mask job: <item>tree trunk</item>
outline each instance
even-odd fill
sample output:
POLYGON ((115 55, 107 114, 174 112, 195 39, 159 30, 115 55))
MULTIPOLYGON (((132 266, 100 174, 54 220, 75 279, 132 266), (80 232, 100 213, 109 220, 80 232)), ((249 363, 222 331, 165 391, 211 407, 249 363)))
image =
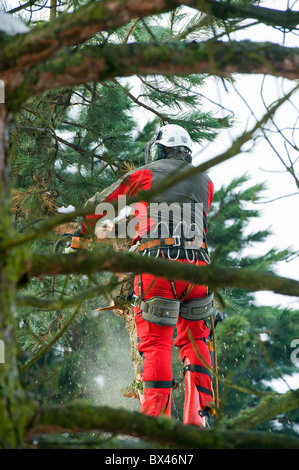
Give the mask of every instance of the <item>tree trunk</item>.
MULTIPOLYGON (((19 249, 8 251, 0 249, 0 338, 4 347, 4 362, 0 363, 0 448, 16 448, 21 445, 25 428, 32 413, 32 406, 21 384, 17 361, 17 350, 16 333, 17 321, 14 302, 16 287, 24 258, 24 250, 19 249)), ((12 235, 12 228, 8 208, 9 194, 7 180, 8 171, 7 156, 8 139, 7 134, 7 115, 5 105, 0 103, 0 218, 1 222, 0 229, 0 243, 12 235)))
POLYGON ((57 14, 57 4, 56 0, 51 0, 50 3, 50 12, 49 19, 50 21, 55 19, 57 14))

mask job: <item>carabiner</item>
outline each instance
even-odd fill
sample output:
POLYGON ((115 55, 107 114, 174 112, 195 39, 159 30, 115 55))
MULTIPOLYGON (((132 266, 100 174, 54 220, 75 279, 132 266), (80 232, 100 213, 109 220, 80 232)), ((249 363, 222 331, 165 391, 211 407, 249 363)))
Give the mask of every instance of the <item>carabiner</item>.
POLYGON ((191 262, 190 260, 187 253, 187 249, 185 248, 184 247, 185 251, 186 259, 187 259, 189 263, 193 263, 195 259, 195 254, 193 248, 192 251, 193 257, 191 262))
POLYGON ((170 247, 169 249, 168 247, 167 252, 168 259, 173 260, 174 260, 174 261, 178 259, 180 252, 180 248, 178 248, 177 252, 177 256, 175 258, 171 258, 169 253, 170 247))

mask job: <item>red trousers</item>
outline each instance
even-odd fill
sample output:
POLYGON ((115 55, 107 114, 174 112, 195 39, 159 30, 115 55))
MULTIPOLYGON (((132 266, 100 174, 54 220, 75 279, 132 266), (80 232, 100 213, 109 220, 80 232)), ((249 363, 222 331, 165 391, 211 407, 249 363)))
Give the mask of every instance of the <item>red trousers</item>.
MULTIPOLYGON (((139 308, 135 306, 135 317, 137 336, 139 341, 138 348, 144 359, 142 377, 144 393, 141 408, 141 412, 151 416, 170 415, 171 394, 172 386, 172 358, 171 351, 173 340, 173 327, 158 325, 142 319, 139 308)), ((188 424, 205 425, 198 413, 200 409, 208 408, 213 401, 211 376, 205 365, 199 358, 189 338, 188 329, 190 331, 199 353, 210 366, 211 364, 210 353, 206 339, 210 332, 204 321, 191 321, 183 319, 179 316, 177 322, 177 334, 174 345, 180 348, 180 355, 184 365, 192 365, 191 370, 185 373, 185 386, 184 423, 188 424)), ((141 277, 142 283, 142 298, 145 300, 156 296, 174 299, 174 294, 169 280, 144 273, 141 277)), ((195 285, 184 301, 200 298, 207 295, 207 287, 202 285, 195 285)), ((183 281, 175 281, 177 299, 185 290, 189 283, 183 281)), ((139 276, 135 276, 134 293, 138 296, 140 291, 138 286, 139 276)), ((178 260, 175 262, 189 262, 185 260, 178 260)), ((203 261, 197 264, 205 264, 203 261)))

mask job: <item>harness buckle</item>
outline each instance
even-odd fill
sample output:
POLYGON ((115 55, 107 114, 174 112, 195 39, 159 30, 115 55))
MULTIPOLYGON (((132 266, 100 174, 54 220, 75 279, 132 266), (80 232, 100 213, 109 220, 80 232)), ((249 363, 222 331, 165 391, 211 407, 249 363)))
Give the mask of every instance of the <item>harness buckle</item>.
POLYGON ((138 242, 130 247, 129 252, 133 252, 137 249, 140 244, 139 240, 138 242))
POLYGON ((139 296, 138 296, 135 294, 132 295, 133 301, 133 303, 131 303, 131 306, 135 307, 139 307, 140 305, 140 303, 139 296))
POLYGON ((181 237, 177 236, 173 236, 174 241, 175 243, 173 245, 174 247, 181 246, 181 237))

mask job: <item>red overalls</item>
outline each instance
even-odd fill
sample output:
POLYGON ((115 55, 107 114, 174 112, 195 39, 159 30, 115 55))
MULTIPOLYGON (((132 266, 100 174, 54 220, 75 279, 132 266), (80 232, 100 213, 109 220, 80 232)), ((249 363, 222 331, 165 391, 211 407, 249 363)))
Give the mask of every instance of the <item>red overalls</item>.
MULTIPOLYGON (((137 334, 139 341, 138 348, 144 359, 142 376, 144 392, 144 396, 141 411, 148 415, 157 416, 164 414, 169 416, 171 411, 171 396, 173 381, 171 361, 171 351, 173 340, 173 326, 161 326, 142 319, 139 308, 135 307, 135 318, 137 334)), ((210 372, 199 358, 197 353, 192 344, 189 335, 191 334, 196 346, 199 355, 203 357, 207 364, 211 366, 210 353, 207 338, 210 332, 204 321, 188 321, 179 316, 177 322, 177 334, 174 345, 180 348, 180 356, 185 366, 192 364, 194 370, 185 372, 185 399, 183 420, 185 424, 191 424, 202 425, 203 421, 198 412, 203 409, 210 407, 209 403, 213 402, 212 388, 210 372)), ((157 278, 149 274, 143 274, 141 278, 143 295, 144 300, 157 296, 174 299, 174 294, 169 281, 163 278, 157 278)), ((203 297, 207 295, 207 286, 194 286, 185 301, 203 297)), ((175 285, 178 298, 182 295, 189 283, 176 280, 175 285)), ((138 297, 140 277, 135 276, 134 293, 138 297)), ((189 262, 184 260, 179 260, 175 262, 189 262)), ((198 264, 205 264, 203 261, 198 264)))

